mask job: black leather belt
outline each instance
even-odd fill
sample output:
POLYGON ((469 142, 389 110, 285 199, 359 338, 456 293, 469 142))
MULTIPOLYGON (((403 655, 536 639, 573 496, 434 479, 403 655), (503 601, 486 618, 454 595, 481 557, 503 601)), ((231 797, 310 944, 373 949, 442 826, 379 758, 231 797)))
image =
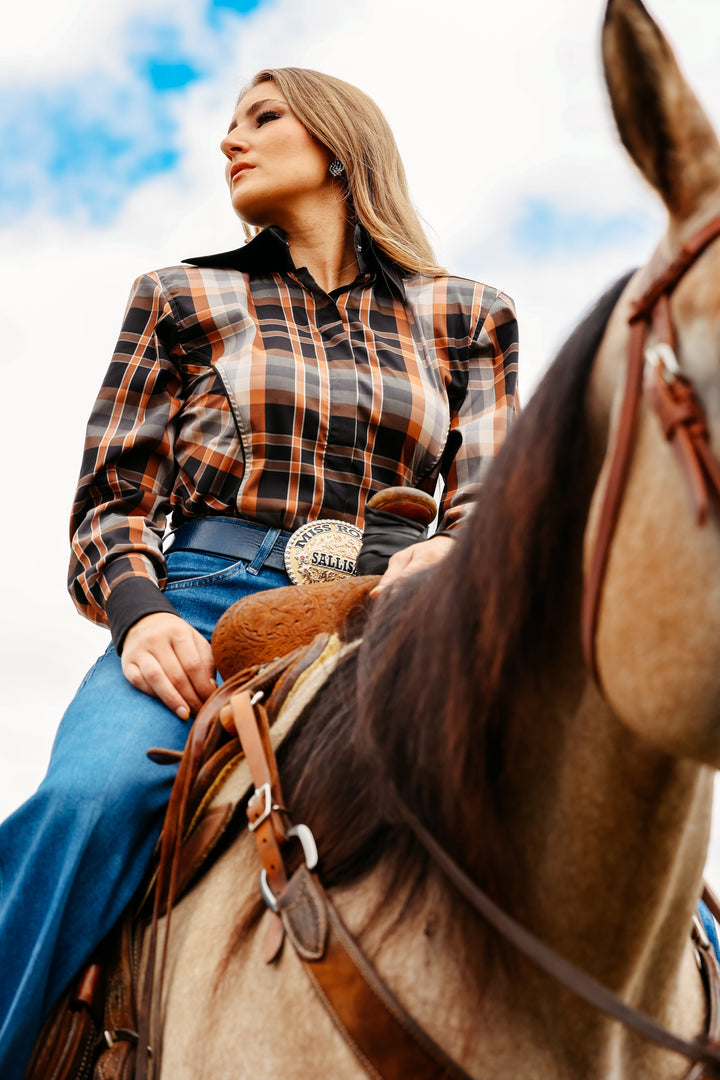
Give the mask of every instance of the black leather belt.
MULTIPOLYGON (((270 530, 265 526, 239 519, 216 517, 211 517, 185 523, 164 538, 163 547, 165 554, 175 551, 191 550, 236 560, 253 561, 270 530)), ((264 567, 285 571, 284 552, 291 533, 281 531, 263 562, 264 567)))

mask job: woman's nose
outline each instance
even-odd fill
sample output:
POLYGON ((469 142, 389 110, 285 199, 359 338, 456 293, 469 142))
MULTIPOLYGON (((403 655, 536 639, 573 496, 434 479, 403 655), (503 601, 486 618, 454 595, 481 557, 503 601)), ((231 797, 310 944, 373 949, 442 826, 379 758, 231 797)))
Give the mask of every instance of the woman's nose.
POLYGON ((243 153, 247 152, 248 148, 247 142, 239 137, 238 129, 233 129, 225 135, 221 141, 220 148, 223 154, 230 160, 238 152, 243 153))

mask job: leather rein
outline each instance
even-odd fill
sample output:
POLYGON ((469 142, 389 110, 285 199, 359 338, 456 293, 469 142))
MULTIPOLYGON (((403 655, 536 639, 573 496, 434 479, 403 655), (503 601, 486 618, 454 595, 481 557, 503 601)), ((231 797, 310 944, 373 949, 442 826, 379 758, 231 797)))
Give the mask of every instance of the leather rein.
POLYGON ((593 551, 583 593, 582 612, 582 643, 586 664, 597 685, 601 686, 596 653, 596 636, 602 590, 612 541, 629 472, 640 400, 643 391, 677 457, 691 500, 696 522, 702 526, 707 520, 711 493, 720 498, 720 466, 710 447, 708 430, 702 406, 696 395, 691 379, 681 371, 675 352, 675 339, 670 310, 670 297, 685 273, 720 233, 719 215, 709 221, 686 241, 676 258, 656 273, 640 298, 633 304, 630 316, 630 337, 625 387, 614 446, 609 452, 608 477, 593 551), (656 341, 647 349, 646 342, 651 327, 656 341))

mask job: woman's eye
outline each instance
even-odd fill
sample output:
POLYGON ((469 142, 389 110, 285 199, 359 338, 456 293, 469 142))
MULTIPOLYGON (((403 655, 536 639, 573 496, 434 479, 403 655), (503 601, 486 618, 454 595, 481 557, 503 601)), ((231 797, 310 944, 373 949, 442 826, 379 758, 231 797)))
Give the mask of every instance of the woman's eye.
POLYGON ((281 114, 274 111, 265 111, 257 116, 256 121, 256 125, 259 127, 272 120, 280 118, 281 114))

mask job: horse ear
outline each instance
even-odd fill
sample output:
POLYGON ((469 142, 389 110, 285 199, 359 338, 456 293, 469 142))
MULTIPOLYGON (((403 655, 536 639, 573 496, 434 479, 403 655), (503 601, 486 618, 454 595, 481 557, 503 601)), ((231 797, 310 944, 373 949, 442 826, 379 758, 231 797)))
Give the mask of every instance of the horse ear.
POLYGON ((670 45, 640 0, 608 0, 602 41, 605 76, 618 130, 623 143, 644 176, 659 193, 672 217, 680 221, 690 216, 704 197, 720 188, 720 144, 705 113, 681 72, 670 45))

